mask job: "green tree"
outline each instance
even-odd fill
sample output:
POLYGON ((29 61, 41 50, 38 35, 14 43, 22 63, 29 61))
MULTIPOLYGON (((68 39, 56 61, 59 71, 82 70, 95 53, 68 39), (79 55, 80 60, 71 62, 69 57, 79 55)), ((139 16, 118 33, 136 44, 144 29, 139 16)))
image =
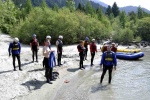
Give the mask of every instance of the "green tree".
POLYGON ((111 12, 112 14, 112 9, 110 5, 108 5, 108 6, 105 13, 106 15, 110 16, 111 12))
POLYGON ((29 14, 32 9, 32 5, 31 0, 27 0, 25 6, 25 14, 29 14))
POLYGON ((86 14, 90 14, 92 17, 94 14, 94 10, 90 2, 91 1, 88 1, 85 6, 85 12, 86 14))
POLYGON ((137 20, 137 14, 133 11, 131 12, 128 13, 128 14, 130 21, 134 21, 135 24, 137 20))
POLYGON ((141 7, 139 5, 137 12, 137 14, 139 19, 143 18, 143 11, 141 7))
POLYGON ((45 0, 42 0, 41 6, 43 10, 44 9, 47 8, 47 5, 45 0))
POLYGON ((97 11, 97 15, 99 20, 102 21, 103 19, 103 15, 102 8, 98 8, 97 11))
POLYGON ((122 28, 125 28, 126 23, 127 19, 127 17, 125 11, 122 11, 119 16, 120 22, 120 26, 121 24, 122 28))
POLYGON ((115 1, 112 7, 112 11, 114 15, 114 17, 117 17, 118 16, 120 12, 119 8, 116 3, 115 1))
POLYGON ((143 40, 150 41, 149 39, 150 37, 150 17, 145 17, 147 18, 143 18, 139 20, 139 23, 137 29, 138 33, 137 31, 137 35, 141 37, 142 39, 143 40))
POLYGON ((53 10, 58 12, 59 8, 60 7, 56 4, 54 4, 52 8, 53 10))
POLYGON ((16 23, 18 23, 19 20, 16 18, 19 18, 18 12, 19 14, 19 9, 16 8, 14 4, 11 0, 6 0, 5 2, 1 0, 0 1, 0 30, 5 33, 10 33, 11 29, 13 29, 13 27, 14 27, 16 23))
POLYGON ((82 3, 79 3, 77 9, 78 10, 83 11, 84 9, 84 7, 80 4, 82 3))
POLYGON ((66 0, 66 5, 72 13, 72 11, 75 11, 75 4, 74 0, 66 0))

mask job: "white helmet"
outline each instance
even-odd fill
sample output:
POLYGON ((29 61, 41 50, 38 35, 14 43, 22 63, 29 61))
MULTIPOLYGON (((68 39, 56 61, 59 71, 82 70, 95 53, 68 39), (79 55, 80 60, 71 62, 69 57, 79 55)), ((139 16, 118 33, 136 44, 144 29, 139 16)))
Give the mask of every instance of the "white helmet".
POLYGON ((58 38, 63 39, 63 36, 61 35, 58 36, 60 37, 58 38))
POLYGON ((92 39, 93 43, 95 40, 96 39, 92 39))
POLYGON ((51 36, 48 35, 47 37, 46 35, 46 39, 51 39, 51 36))
POLYGON ((14 42, 19 42, 19 40, 16 36, 14 39, 14 42))

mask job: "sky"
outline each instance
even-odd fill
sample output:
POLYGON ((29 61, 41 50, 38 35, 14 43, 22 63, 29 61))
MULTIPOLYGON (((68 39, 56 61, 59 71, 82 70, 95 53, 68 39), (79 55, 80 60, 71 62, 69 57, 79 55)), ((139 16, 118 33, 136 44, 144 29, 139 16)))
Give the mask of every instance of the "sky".
POLYGON ((117 6, 121 7, 128 6, 132 6, 130 5, 135 6, 139 6, 140 4, 140 6, 149 10, 150 10, 150 0, 98 0, 105 3, 111 6, 112 6, 115 1, 117 4, 117 6))

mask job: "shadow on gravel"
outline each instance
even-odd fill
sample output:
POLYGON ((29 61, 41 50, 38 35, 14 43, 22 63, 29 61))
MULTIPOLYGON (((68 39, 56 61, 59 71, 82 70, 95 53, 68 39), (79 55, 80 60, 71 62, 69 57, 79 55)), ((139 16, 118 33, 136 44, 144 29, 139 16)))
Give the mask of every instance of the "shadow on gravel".
POLYGON ((109 86, 108 84, 105 85, 99 84, 96 86, 91 87, 91 92, 94 93, 100 91, 105 91, 109 89, 108 85, 109 86))
POLYGON ((43 68, 39 68, 41 69, 36 69, 28 71, 29 72, 41 71, 42 71, 46 70, 43 68))
POLYGON ((78 68, 68 68, 67 71, 71 72, 75 72, 80 69, 78 68))
POLYGON ((22 67, 29 64, 34 63, 32 62, 33 61, 21 64, 22 67))
POLYGON ((41 81, 34 79, 35 80, 31 80, 21 84, 22 85, 27 87, 29 91, 34 90, 40 89, 42 86, 43 85, 47 83, 45 81, 41 81))
POLYGON ((14 70, 9 70, 7 71, 1 71, 0 74, 11 72, 14 70))

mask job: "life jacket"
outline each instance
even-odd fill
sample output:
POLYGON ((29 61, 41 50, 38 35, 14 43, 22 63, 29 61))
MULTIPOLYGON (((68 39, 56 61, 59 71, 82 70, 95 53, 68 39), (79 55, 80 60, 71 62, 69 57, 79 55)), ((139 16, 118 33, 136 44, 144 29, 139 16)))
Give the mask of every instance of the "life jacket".
POLYGON ((13 42, 12 49, 13 50, 19 50, 19 46, 18 43, 13 42))
POLYGON ((62 41, 58 39, 59 45, 58 43, 58 47, 59 51, 62 51, 63 43, 62 41))
POLYGON ((84 43, 84 47, 87 48, 88 48, 88 41, 85 41, 84 43))
POLYGON ((36 38, 34 38, 32 42, 32 46, 38 46, 38 42, 36 38))
POLYGON ((77 46, 78 52, 83 52, 84 50, 82 46, 83 45, 78 44, 80 45, 77 46))
POLYGON ((92 53, 93 52, 97 51, 97 49, 95 43, 92 42, 90 45, 90 49, 92 53))
POLYGON ((106 52, 105 61, 113 61, 113 53, 111 52, 106 52))

